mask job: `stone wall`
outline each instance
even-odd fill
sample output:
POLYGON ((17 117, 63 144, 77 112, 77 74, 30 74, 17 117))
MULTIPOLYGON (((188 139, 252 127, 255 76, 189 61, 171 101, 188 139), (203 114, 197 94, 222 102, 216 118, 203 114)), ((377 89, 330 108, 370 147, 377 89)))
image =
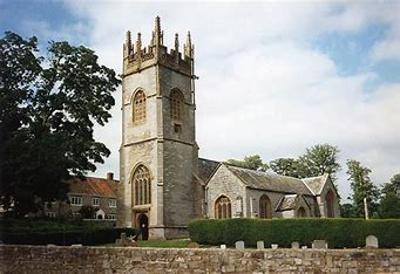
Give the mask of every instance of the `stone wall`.
POLYGON ((295 249, 237 250, 229 249, 225 250, 217 249, 173 249, 139 248, 87 247, 71 247, 11 246, 1 245, 0 250, 0 273, 138 273, 272 273, 344 273, 400 273, 400 249, 365 249, 329 250, 295 249))

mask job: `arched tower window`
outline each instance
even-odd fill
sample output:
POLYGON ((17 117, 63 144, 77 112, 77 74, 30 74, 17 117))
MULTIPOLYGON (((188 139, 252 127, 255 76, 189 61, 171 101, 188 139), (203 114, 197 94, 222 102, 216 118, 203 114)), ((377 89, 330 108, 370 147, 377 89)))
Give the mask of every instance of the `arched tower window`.
POLYGON ((224 196, 221 196, 216 200, 215 205, 215 218, 218 219, 224 219, 231 218, 231 203, 228 197, 224 196))
POLYGON ((171 115, 172 119, 176 120, 181 121, 183 120, 184 102, 184 97, 182 93, 180 91, 176 90, 172 90, 170 96, 170 105, 171 115))
POLYGON ((135 94, 133 102, 133 122, 136 123, 140 123, 145 121, 146 117, 146 98, 145 93, 141 90, 140 90, 135 94))
POLYGON ((327 217, 330 218, 334 218, 334 202, 335 196, 332 190, 329 190, 325 197, 327 208, 327 217))
POLYGON ((141 165, 136 168, 136 169, 132 178, 132 189, 133 205, 140 205, 151 204, 151 184, 150 175, 148 170, 145 166, 141 165))
POLYGON ((271 202, 268 196, 266 195, 262 195, 259 201, 259 214, 260 218, 272 218, 272 209, 271 202))
POLYGON ((306 211, 305 211, 304 207, 300 207, 297 211, 297 217, 301 218, 306 217, 307 217, 306 211))

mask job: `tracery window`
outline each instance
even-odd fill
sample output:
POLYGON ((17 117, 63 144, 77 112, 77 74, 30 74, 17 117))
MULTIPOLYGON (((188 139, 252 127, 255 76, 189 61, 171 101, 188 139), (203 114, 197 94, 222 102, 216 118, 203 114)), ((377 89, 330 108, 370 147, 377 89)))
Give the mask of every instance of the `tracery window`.
POLYGON ((151 202, 151 184, 150 175, 148 170, 145 166, 141 165, 136 168, 136 169, 132 178, 133 205, 143 205, 150 204, 151 202))
POLYGON ((145 93, 141 90, 135 94, 135 96, 133 102, 133 122, 136 123, 140 123, 145 121, 146 117, 146 98, 145 93))
POLYGON ((262 195, 259 201, 259 217, 262 218, 272 218, 272 211, 271 202, 268 196, 266 195, 262 195))
POLYGON ((170 99, 170 103, 171 115, 172 119, 180 121, 182 121, 183 117, 184 102, 184 98, 182 93, 180 91, 176 90, 172 90, 171 92, 170 99))
POLYGON ((231 203, 229 198, 225 196, 221 196, 216 200, 215 205, 215 218, 218 219, 226 219, 231 218, 231 203))

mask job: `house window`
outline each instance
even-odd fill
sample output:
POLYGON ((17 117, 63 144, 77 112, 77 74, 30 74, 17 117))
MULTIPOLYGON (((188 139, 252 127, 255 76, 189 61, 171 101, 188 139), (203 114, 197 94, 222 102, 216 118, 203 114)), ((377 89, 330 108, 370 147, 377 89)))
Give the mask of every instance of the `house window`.
POLYGON ((221 196, 216 200, 215 205, 215 218, 218 219, 226 219, 231 218, 231 203, 228 197, 224 196, 221 196))
POLYGON ((92 201, 92 205, 95 206, 99 206, 100 204, 100 199, 98 198, 93 198, 92 201))
POLYGON ((272 218, 272 209, 270 200, 268 196, 266 195, 262 195, 259 201, 259 217, 262 218, 272 218))
POLYGON ((106 217, 106 219, 115 220, 116 218, 116 214, 107 214, 106 217))
POLYGON ((145 121, 146 117, 146 97, 144 92, 140 90, 135 95, 133 102, 133 122, 136 123, 141 123, 145 121))
POLYGON ((132 180, 133 201, 133 205, 140 205, 151 204, 151 184, 150 175, 148 170, 145 166, 141 165, 139 166, 138 166, 134 173, 132 180))
POLYGON ((46 212, 46 216, 50 218, 55 218, 56 217, 56 213, 54 212, 46 212))
POLYGON ((117 203, 116 199, 110 199, 109 202, 109 207, 115 207, 113 208, 117 207, 117 203))
POLYGON ((170 99, 170 103, 171 115, 172 119, 180 121, 182 121, 183 115, 184 103, 184 99, 183 95, 180 91, 176 90, 172 90, 171 92, 170 99))
POLYGON ((71 205, 80 206, 82 205, 82 197, 76 196, 72 196, 70 199, 71 205))

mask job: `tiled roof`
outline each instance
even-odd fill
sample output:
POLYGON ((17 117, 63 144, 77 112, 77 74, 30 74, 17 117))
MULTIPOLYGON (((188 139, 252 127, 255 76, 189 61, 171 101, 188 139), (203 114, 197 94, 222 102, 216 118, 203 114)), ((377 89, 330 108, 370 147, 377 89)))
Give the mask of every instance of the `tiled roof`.
POLYGON ((77 176, 67 181, 69 188, 69 193, 80 194, 84 194, 93 196, 113 198, 117 198, 117 185, 119 181, 115 180, 109 180, 101 178, 87 177, 84 179, 79 179, 77 176))
POLYGON ((276 211, 281 211, 292 210, 296 207, 296 203, 298 195, 296 194, 291 194, 289 195, 285 195, 279 202, 276 211))
POLYGON ((299 194, 314 195, 306 186, 301 179, 279 175, 275 173, 271 172, 265 172, 252 170, 238 167, 230 165, 226 165, 229 170, 240 179, 243 183, 252 188, 267 190, 285 193, 295 193, 299 194))
POLYGON ((213 160, 212 160, 201 158, 199 158, 198 161, 198 175, 203 182, 207 183, 210 178, 214 172, 220 164, 221 163, 213 160))
POLYGON ((321 192, 326 181, 328 175, 326 174, 327 175, 317 176, 319 177, 306 178, 302 179, 304 183, 308 186, 315 195, 317 195, 321 194, 321 192))

